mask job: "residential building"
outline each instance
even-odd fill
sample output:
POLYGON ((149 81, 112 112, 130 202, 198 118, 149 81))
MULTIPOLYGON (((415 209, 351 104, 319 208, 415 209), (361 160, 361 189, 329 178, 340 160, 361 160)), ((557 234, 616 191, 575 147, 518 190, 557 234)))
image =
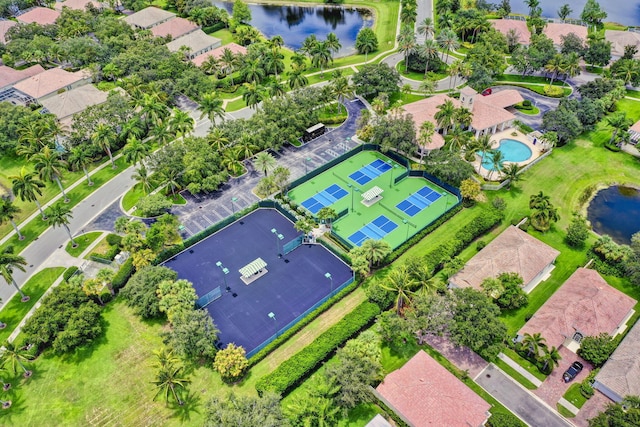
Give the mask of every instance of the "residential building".
POLYGON ((175 14, 155 7, 148 7, 123 18, 130 26, 140 29, 148 29, 161 24, 175 17, 175 14))
MULTIPOLYGON (((562 36, 566 36, 571 33, 573 33, 586 42, 587 38, 587 27, 568 23, 558 23, 548 22, 542 32, 552 40, 555 46, 558 47, 562 44, 562 36)), ((502 34, 507 35, 510 30, 514 30, 519 37, 520 44, 526 45, 530 45, 531 34, 525 21, 521 20, 503 19, 497 20, 490 20, 491 25, 502 34)))
POLYGON ((228 44, 218 47, 208 52, 199 55, 191 59, 192 63, 199 67, 210 57, 221 58, 225 50, 228 49, 235 55, 244 55, 247 53, 247 49, 242 46, 232 42, 228 44))
MULTIPOLYGON (((611 53, 614 58, 621 58, 624 54, 624 48, 628 45, 640 48, 640 33, 632 31, 609 30, 605 30, 605 39, 611 43, 611 53)), ((639 58, 640 56, 636 53, 633 58, 639 58)))
POLYGON ((197 30, 201 27, 191 21, 180 17, 175 17, 153 27, 150 30, 153 35, 157 37, 162 37, 171 36, 172 39, 176 39, 182 36, 197 30))
POLYGON ((64 7, 67 7, 74 10, 85 10, 90 3, 97 10, 103 10, 103 4, 95 0, 66 0, 61 2, 56 2, 54 5, 54 9, 61 12, 64 7))
POLYGON ((172 52, 179 52, 182 47, 186 47, 186 54, 189 59, 192 59, 199 55, 213 50, 221 45, 221 40, 217 38, 208 35, 201 30, 198 29, 174 40, 166 44, 167 48, 172 52))
POLYGON ((19 70, 14 69, 10 67, 4 65, 0 66, 0 91, 3 91, 12 87, 17 83, 23 80, 41 73, 45 71, 41 65, 37 64, 25 69, 19 70))
POLYGON ((70 127, 74 114, 84 111, 88 107, 106 102, 109 93, 101 91, 91 84, 87 84, 43 99, 41 103, 46 110, 56 116, 63 127, 70 127))
POLYGON ((31 23, 36 23, 40 25, 47 25, 54 24, 57 19, 60 15, 60 12, 49 8, 41 7, 35 7, 28 10, 22 14, 18 16, 16 16, 16 20, 20 23, 28 24, 31 23))
POLYGON ((40 102, 48 97, 66 90, 70 90, 76 87, 90 83, 90 74, 84 70, 72 73, 59 68, 53 68, 23 80, 14 85, 14 89, 24 94, 32 101, 36 100, 40 102))
POLYGON ((18 23, 10 20, 0 19, 0 43, 5 44, 6 44, 8 40, 7 41, 6 35, 9 29, 14 26, 18 23))

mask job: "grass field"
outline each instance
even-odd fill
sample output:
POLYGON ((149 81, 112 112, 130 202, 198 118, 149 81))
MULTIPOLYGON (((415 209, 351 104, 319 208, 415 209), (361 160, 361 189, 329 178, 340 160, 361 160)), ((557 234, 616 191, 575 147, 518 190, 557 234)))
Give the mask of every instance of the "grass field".
POLYGON ((70 240, 64 249, 71 255, 77 257, 92 243, 103 233, 100 232, 90 232, 74 238, 74 240, 78 246, 74 248, 70 240))
POLYGON ((396 228, 388 234, 384 238, 394 249, 456 204, 458 198, 438 186, 422 178, 406 178, 395 185, 392 180, 406 171, 403 167, 377 151, 365 151, 350 158, 297 187, 289 192, 289 197, 299 204, 335 183, 349 193, 330 206, 337 212, 349 209, 350 213, 334 223, 333 230, 347 242, 350 236, 366 224, 383 215, 396 224, 396 228), (414 216, 409 216, 395 206, 425 186, 445 195, 414 216), (395 167, 362 185, 351 179, 349 175, 379 158, 395 167), (383 189, 382 200, 369 207, 361 203, 361 193, 368 191, 375 186, 383 189))

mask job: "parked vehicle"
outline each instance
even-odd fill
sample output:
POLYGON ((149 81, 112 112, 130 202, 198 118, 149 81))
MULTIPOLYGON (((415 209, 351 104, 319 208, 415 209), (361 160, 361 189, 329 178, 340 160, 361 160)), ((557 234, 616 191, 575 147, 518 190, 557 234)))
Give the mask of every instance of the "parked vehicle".
POLYGON ((574 379, 583 369, 583 364, 577 361, 576 361, 571 364, 571 365, 563 374, 563 379, 565 383, 567 383, 574 379))

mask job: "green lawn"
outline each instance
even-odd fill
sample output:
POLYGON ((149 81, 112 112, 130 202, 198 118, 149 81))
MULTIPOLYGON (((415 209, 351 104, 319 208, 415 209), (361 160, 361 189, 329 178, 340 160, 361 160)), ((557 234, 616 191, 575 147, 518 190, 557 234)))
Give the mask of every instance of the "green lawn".
MULTIPOLYGON (((422 81, 425 80, 424 72, 418 72, 410 70, 407 72, 403 61, 401 61, 396 64, 396 68, 400 75, 406 78, 418 81, 422 81)), ((446 72, 441 72, 437 73, 433 72, 429 72, 428 75, 431 80, 437 81, 449 77, 449 74, 446 72)))
POLYGON ((568 418, 573 418, 576 416, 573 413, 559 403, 557 403, 556 406, 557 410, 563 417, 568 418))
POLYGON ((585 404, 588 399, 583 396, 580 390, 581 383, 574 383, 568 388, 563 397, 569 402, 579 409, 585 404))
POLYGON ((136 184, 126 192, 122 200, 122 209, 126 212, 133 208, 140 199, 145 196, 145 194, 140 184, 136 184))
MULTIPOLYGON (((536 93, 546 96, 544 92, 544 85, 533 83, 527 83, 504 81, 496 81, 495 84, 501 84, 515 86, 525 88, 530 90, 536 93)), ((563 89, 563 97, 566 97, 572 93, 572 88, 565 86, 563 89)), ((553 86, 556 86, 555 81, 553 86)))
POLYGON ((529 390, 534 390, 538 388, 530 381, 509 365, 502 360, 498 358, 494 363, 494 364, 512 378, 523 386, 529 390))
POLYGON ((0 331, 0 342, 4 342, 11 334, 19 324, 28 312, 36 303, 40 299, 44 293, 63 272, 66 268, 60 267, 54 268, 46 268, 36 273, 22 286, 22 290, 25 294, 30 296, 30 301, 23 303, 19 294, 14 295, 9 301, 4 303, 0 312, 0 320, 8 325, 0 331))
POLYGON ((522 357, 513 350, 509 348, 502 349, 504 354, 517 363, 524 369, 539 380, 544 381, 546 380, 547 376, 540 372, 536 366, 532 363, 522 357))
POLYGON ((354 210, 334 223, 333 228, 336 233, 347 241, 351 235, 383 214, 397 226, 385 236, 385 240, 389 242, 393 248, 400 246, 405 240, 418 232, 425 226, 439 217, 449 208, 453 207, 457 201, 454 195, 447 193, 433 202, 430 206, 411 217, 395 206, 412 194, 426 186, 443 195, 446 191, 422 178, 406 178, 398 183, 391 185, 393 179, 403 173, 405 169, 380 153, 372 151, 365 151, 348 159, 290 191, 289 196, 292 200, 299 204, 329 187, 335 184, 339 185, 347 194, 330 206, 337 212, 347 209, 354 210), (362 166, 369 164, 377 159, 381 159, 388 164, 392 163, 398 168, 388 170, 377 177, 362 185, 352 180, 349 175, 359 170, 362 166), (382 200, 368 208, 361 203, 361 194, 348 194, 350 190, 349 185, 353 185, 356 192, 365 192, 376 186, 383 189, 382 200), (406 220, 407 224, 402 223, 406 220))
POLYGON ((100 232, 91 232, 79 236, 74 238, 74 241, 79 245, 74 249, 70 240, 64 249, 71 255, 77 257, 92 243, 103 233, 100 232))

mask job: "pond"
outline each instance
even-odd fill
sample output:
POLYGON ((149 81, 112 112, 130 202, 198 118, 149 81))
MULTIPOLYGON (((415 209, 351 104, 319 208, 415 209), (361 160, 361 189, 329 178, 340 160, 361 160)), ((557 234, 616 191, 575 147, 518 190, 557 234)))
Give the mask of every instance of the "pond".
POLYGON ((587 210, 587 218, 590 222, 592 227, 595 232, 601 235, 608 234, 617 244, 629 244, 631 240, 631 235, 640 231, 640 190, 634 188, 623 186, 613 186, 606 189, 599 191, 591 202, 587 210))
MULTIPOLYGON (((636 0, 600 0, 599 3, 602 9, 606 11, 608 15, 605 22, 615 22, 630 26, 640 26, 640 1, 636 0)), ((573 11, 570 15, 570 18, 579 19, 585 4, 587 0, 540 0, 540 6, 542 9, 544 17, 558 18, 557 11, 563 4, 568 4, 573 11)), ((512 13, 519 13, 528 14, 529 9, 522 0, 510 0, 512 13)))
MULTIPOLYGON (((252 14, 251 24, 267 37, 271 38, 276 35, 281 35, 286 46, 295 50, 300 48, 305 38, 314 33, 319 40, 324 40, 329 33, 334 32, 343 46, 335 57, 351 55, 355 53, 355 40, 360 29, 364 27, 371 27, 374 21, 373 16, 369 10, 338 6, 295 6, 256 4, 248 4, 252 14)), ((218 7, 224 8, 231 14, 234 3, 214 1, 212 3, 218 7)))

